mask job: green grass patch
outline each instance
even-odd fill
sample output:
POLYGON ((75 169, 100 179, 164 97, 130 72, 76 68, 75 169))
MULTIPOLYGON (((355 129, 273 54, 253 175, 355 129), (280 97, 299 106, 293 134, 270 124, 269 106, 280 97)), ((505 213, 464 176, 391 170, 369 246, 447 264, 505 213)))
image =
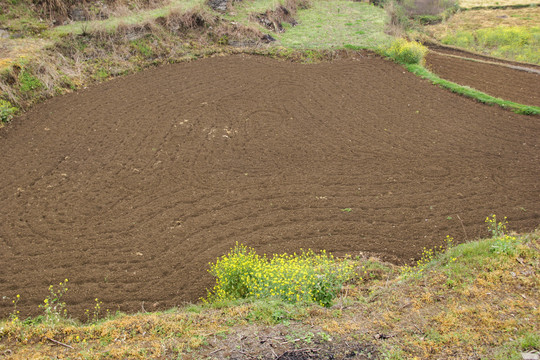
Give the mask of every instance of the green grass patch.
POLYGON ((441 39, 444 44, 452 45, 483 53, 487 53, 493 56, 531 63, 540 64, 540 27, 512 26, 508 27, 498 26, 500 27, 485 28, 474 31, 458 31, 441 39))
POLYGON ((20 89, 22 93, 32 93, 41 89, 44 87, 43 83, 29 71, 27 69, 23 69, 19 75, 19 83, 20 89))
POLYGON ((337 0, 339 1, 315 1, 310 9, 299 10, 296 18, 299 24, 276 36, 283 46, 296 49, 328 49, 343 48, 347 45, 360 49, 364 48, 373 49, 383 44, 389 44, 393 38, 383 32, 387 16, 383 9, 365 3, 337 0))
POLYGON ((432 73, 422 66, 417 64, 409 64, 404 66, 411 72, 425 79, 429 80, 434 84, 458 94, 474 99, 482 103, 490 105, 497 105, 501 107, 515 112, 519 114, 540 116, 540 107, 520 104, 494 97, 482 92, 469 87, 460 85, 456 83, 443 79, 432 73))

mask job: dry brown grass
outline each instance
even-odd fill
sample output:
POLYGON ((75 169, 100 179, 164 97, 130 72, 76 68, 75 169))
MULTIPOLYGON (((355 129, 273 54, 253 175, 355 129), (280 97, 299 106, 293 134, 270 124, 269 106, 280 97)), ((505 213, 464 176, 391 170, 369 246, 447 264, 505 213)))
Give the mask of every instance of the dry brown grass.
POLYGON ((124 16, 143 9, 151 9, 167 5, 171 0, 110 0, 106 1, 90 0, 77 1, 75 0, 32 0, 40 12, 51 19, 55 19, 58 23, 68 19, 71 10, 75 8, 83 10, 86 16, 90 19, 107 17, 112 16, 124 16))
POLYGON ((134 72, 145 67, 162 63, 188 60, 221 52, 232 51, 225 46, 231 42, 255 44, 261 39, 262 33, 254 27, 245 26, 219 17, 202 7, 197 7, 187 11, 172 11, 169 15, 137 24, 119 24, 115 30, 97 29, 88 29, 84 35, 69 35, 60 39, 54 44, 50 41, 18 39, 1 39, 0 47, 9 51, 3 51, 0 60, 4 75, 0 77, 0 97, 23 109, 27 108, 37 101, 84 86, 95 81, 101 81, 109 77, 134 72), (25 91, 20 78, 10 75, 12 65, 20 66, 40 84, 31 91, 25 91))
POLYGON ((460 0, 459 3, 460 7, 466 9, 477 7, 500 6, 511 6, 520 5, 539 4, 539 1, 535 0, 460 0))
POLYGON ((464 11, 457 13, 445 22, 435 25, 431 25, 424 27, 430 35, 439 40, 443 38, 447 34, 455 32, 459 30, 472 31, 484 28, 490 28, 500 26, 538 26, 540 23, 540 7, 535 7, 531 8, 511 9, 484 10, 464 11))

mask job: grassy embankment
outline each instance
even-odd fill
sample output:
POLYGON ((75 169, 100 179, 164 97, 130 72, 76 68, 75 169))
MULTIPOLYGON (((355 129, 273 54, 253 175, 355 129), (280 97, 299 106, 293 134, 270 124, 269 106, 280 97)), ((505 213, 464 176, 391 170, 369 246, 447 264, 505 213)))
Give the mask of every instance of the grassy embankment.
POLYGON ((474 10, 459 12, 446 21, 436 25, 427 26, 426 31, 433 37, 444 44, 460 47, 472 51, 496 57, 536 64, 540 64, 540 7, 535 6, 518 9, 474 10))
POLYGON ((19 299, 14 299, 14 312, 11 318, 0 323, 0 352, 15 359, 42 358, 123 359, 172 358, 193 359, 239 357, 256 358, 275 354, 274 358, 285 353, 324 359, 349 357, 389 359, 460 359, 474 357, 484 359, 520 359, 522 352, 540 350, 540 301, 538 297, 540 236, 538 232, 521 236, 508 235, 504 223, 491 218, 487 220, 493 238, 453 246, 450 237, 439 250, 424 250, 423 256, 414 266, 396 267, 371 258, 361 258, 336 260, 324 254, 311 257, 319 260, 303 262, 301 257, 275 257, 272 263, 246 251, 235 251, 222 258, 211 270, 220 280, 208 302, 159 313, 120 314, 105 316, 97 298, 95 307, 88 310, 88 323, 66 319, 61 297, 68 287, 66 282, 51 288, 51 294, 43 306, 45 316, 23 320, 17 317, 16 304, 19 299), (309 301, 306 290, 336 289, 331 302, 309 301), (286 291, 282 291, 286 279, 297 281, 286 291), (265 284, 271 285, 256 296, 251 292, 265 284), (301 275, 293 277, 280 276, 291 271, 301 275))

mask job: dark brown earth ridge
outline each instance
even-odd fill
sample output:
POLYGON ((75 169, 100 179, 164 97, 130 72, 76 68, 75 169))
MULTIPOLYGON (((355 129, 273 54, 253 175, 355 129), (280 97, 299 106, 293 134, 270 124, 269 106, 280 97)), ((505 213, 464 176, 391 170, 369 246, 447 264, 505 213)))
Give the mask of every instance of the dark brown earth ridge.
POLYGON ((165 309, 204 296, 213 281, 206 271, 208 264, 238 242, 254 247, 261 253, 293 252, 302 248, 323 249, 338 254, 375 253, 398 264, 418 257, 423 247, 439 246, 448 233, 460 241, 488 235, 483 219, 491 213, 508 217, 512 230, 529 231, 538 226, 540 217, 540 123, 538 118, 519 115, 452 94, 414 76, 398 65, 373 56, 308 65, 240 55, 166 66, 117 79, 37 105, 0 132, 0 204, 0 316, 5 317, 12 311, 11 299, 19 293, 21 316, 36 315, 50 285, 69 278, 68 309, 74 317, 93 307, 96 296, 106 309, 129 311, 165 309))

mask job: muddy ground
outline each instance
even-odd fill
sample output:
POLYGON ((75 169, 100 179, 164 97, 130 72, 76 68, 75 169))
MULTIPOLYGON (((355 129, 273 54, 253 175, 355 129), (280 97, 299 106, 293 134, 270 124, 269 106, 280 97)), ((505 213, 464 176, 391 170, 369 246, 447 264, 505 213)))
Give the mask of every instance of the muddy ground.
POLYGON ((418 257, 423 247, 439 246, 448 233, 461 242, 488 235, 483 219, 491 213, 508 217, 512 230, 531 231, 540 223, 539 118, 523 116, 452 94, 414 76, 398 65, 373 56, 310 65, 239 55, 161 67, 120 78, 40 104, 0 131, 0 204, 0 317, 12 312, 11 298, 19 293, 21 316, 40 314, 38 306, 47 295, 48 286, 69 278, 68 309, 74 317, 93 307, 96 296, 106 309, 131 311, 163 309, 199 299, 214 280, 206 272, 208 265, 238 242, 251 246, 262 253, 289 252, 304 248, 325 249, 338 255, 372 253, 399 264, 418 257))

